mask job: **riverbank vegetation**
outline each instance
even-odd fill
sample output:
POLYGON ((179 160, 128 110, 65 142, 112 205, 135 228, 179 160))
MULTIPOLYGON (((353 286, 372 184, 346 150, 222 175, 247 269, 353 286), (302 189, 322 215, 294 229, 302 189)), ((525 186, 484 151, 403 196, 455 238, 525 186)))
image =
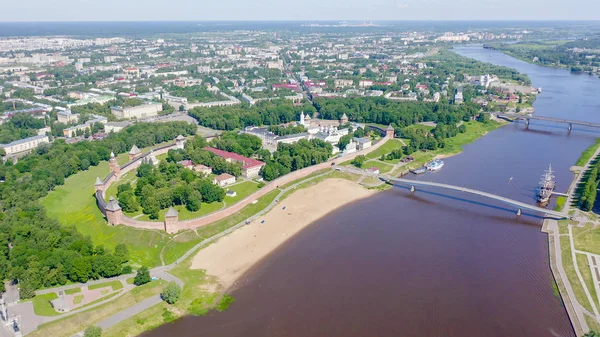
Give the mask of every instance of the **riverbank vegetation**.
POLYGON ((600 38, 590 38, 590 39, 570 41, 566 40, 546 41, 531 41, 511 44, 507 43, 493 43, 485 45, 484 47, 498 50, 512 56, 531 63, 554 67, 565 68, 569 69, 573 72, 583 72, 591 74, 600 74, 600 58, 597 57, 600 52, 600 38))
POLYGON ((599 138, 583 152, 577 161, 575 165, 578 166, 585 166, 600 146, 600 138, 599 138))
POLYGON ((444 75, 444 79, 449 76, 454 75, 456 76, 455 80, 460 81, 464 80, 464 75, 477 76, 492 74, 496 75, 501 79, 515 81, 525 85, 531 85, 531 81, 527 74, 520 73, 517 69, 497 65, 490 63, 478 61, 458 54, 448 50, 440 50, 438 53, 427 58, 427 64, 433 70, 425 69, 424 74, 438 75, 437 71, 441 71, 440 75, 444 75))
POLYGON ((596 160, 587 172, 583 173, 584 176, 580 184, 581 185, 580 190, 579 206, 581 210, 586 211, 590 211, 593 209, 596 199, 597 195, 597 191, 598 185, 600 181, 600 161, 596 160))

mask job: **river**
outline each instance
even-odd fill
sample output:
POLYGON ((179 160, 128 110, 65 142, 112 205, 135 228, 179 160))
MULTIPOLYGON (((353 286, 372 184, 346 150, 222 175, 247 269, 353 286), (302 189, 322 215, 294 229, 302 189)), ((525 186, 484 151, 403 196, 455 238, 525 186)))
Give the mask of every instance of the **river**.
MULTIPOLYGON (((547 235, 541 232, 541 218, 525 213, 519 220, 506 205, 469 195, 439 190, 419 191, 413 196, 405 189, 397 187, 337 210, 300 233, 250 270, 232 293, 237 300, 227 311, 202 317, 187 317, 146 334, 150 337, 170 335, 185 336, 330 336, 401 336, 405 337, 440 336, 512 336, 574 336, 566 311, 554 291, 548 256, 547 235)), ((466 147, 463 154, 447 159, 444 169, 418 178, 475 188, 534 204, 534 190, 543 171, 551 163, 556 171, 558 191, 566 191, 572 178, 569 168, 600 133, 577 126, 569 133, 566 125, 533 121, 527 131, 522 123, 514 123, 494 131, 466 147)), ((456 49, 460 54, 484 61, 515 68, 529 75, 534 85, 544 89, 534 105, 538 115, 600 122, 600 79, 528 64, 495 51, 484 50, 476 45, 456 49)))

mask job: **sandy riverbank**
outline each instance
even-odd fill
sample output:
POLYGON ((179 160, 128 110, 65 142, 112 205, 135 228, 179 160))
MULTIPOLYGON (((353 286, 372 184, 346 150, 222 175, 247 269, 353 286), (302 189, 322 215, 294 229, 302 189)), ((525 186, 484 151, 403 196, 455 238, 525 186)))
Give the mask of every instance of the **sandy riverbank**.
POLYGON ((328 179, 310 187, 296 191, 284 200, 272 210, 249 225, 243 227, 213 244, 199 251, 193 260, 191 269, 205 269, 209 275, 216 276, 226 289, 233 285, 237 279, 259 261, 305 227, 339 207, 351 202, 370 196, 374 193, 353 182, 342 179, 328 179), (261 224, 262 219, 266 221, 261 224))

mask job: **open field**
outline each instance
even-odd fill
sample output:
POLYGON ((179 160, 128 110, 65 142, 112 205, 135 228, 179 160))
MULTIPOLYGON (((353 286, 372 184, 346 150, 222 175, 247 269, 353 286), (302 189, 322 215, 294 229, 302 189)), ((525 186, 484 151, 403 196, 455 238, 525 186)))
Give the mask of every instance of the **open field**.
POLYGON ((57 299, 58 295, 55 293, 47 293, 49 294, 38 295, 31 299, 34 309, 35 314, 42 316, 56 316, 61 314, 53 309, 50 301, 57 299))
POLYGON ((393 165, 387 164, 377 160, 370 160, 372 161, 368 161, 363 164, 363 168, 368 169, 372 167, 375 167, 379 169, 381 175, 389 172, 393 167, 393 165))
POLYGON ((381 155, 384 155, 389 153, 393 150, 400 148, 402 148, 403 145, 401 141, 397 139, 389 139, 387 142, 380 147, 374 151, 366 155, 366 158, 371 159, 377 159, 381 157, 381 155))
POLYGON ((28 335, 32 337, 45 337, 49 336, 56 337, 69 337, 78 332, 84 330, 89 326, 97 323, 151 296, 159 294, 162 290, 166 282, 159 280, 134 288, 133 290, 110 302, 95 308, 60 319, 49 323, 43 324, 35 331, 28 335))

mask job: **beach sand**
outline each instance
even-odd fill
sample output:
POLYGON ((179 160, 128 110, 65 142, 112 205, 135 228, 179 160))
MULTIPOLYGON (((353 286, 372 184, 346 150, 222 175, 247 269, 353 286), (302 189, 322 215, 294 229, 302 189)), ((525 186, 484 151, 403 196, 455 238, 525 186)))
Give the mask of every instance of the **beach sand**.
POLYGON ((342 179, 328 179, 311 186, 294 192, 265 215, 260 217, 250 224, 239 229, 215 243, 199 251, 192 261, 191 269, 205 269, 207 274, 217 277, 225 289, 234 285, 235 281, 254 265, 298 232, 323 216, 343 205, 369 196, 374 193, 353 182, 342 179))

